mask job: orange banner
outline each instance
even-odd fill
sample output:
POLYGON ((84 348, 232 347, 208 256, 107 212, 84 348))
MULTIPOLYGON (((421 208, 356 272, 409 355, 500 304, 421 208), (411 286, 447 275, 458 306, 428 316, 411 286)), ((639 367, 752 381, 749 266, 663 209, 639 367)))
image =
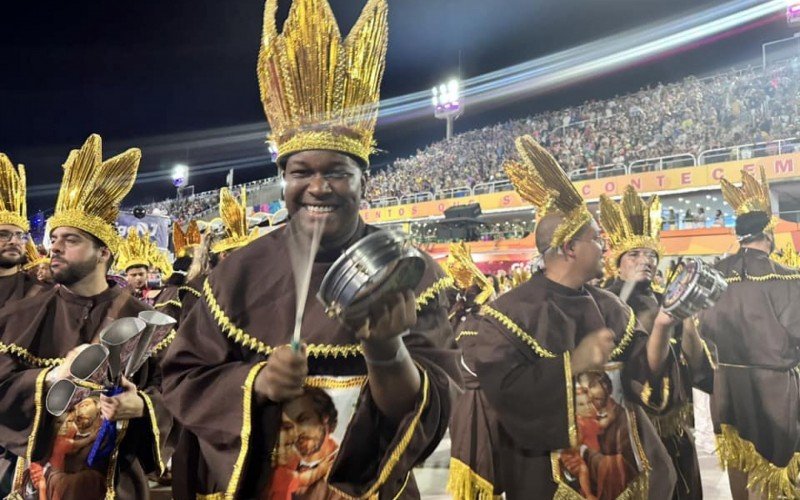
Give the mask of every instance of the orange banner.
MULTIPOLYGON (((621 195, 625 187, 631 184, 642 194, 688 191, 700 189, 711 186, 717 187, 720 179, 724 177, 740 183, 740 170, 756 173, 761 166, 765 168, 768 178, 778 181, 790 180, 800 178, 800 153, 789 154, 707 165, 641 173, 575 182, 577 188, 587 201, 595 201, 602 193, 610 196, 621 195)), ((445 210, 453 206, 479 203, 483 211, 515 209, 530 206, 513 191, 425 202, 390 207, 362 210, 361 215, 367 223, 387 222, 435 216, 442 216, 445 210)))

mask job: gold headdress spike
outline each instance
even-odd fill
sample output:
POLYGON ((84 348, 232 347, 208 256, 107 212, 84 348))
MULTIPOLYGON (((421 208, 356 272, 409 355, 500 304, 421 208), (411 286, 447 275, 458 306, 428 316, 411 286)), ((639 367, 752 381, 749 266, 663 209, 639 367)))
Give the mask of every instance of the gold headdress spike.
POLYGON ((136 227, 130 227, 126 236, 120 244, 115 266, 118 271, 123 272, 132 267, 154 267, 160 270, 163 274, 168 275, 172 273, 172 267, 167 260, 165 255, 151 238, 148 232, 140 233, 136 227))
POLYGON ((26 263, 23 267, 23 271, 28 271, 37 267, 42 264, 50 263, 49 257, 40 253, 37 246, 32 239, 28 239, 25 250, 27 259, 26 258, 26 263))
POLYGON ((105 161, 102 160, 102 141, 100 135, 92 134, 80 149, 71 151, 64 165, 64 173, 54 213, 47 223, 51 231, 64 226, 74 227, 98 237, 116 256, 121 239, 115 226, 119 211, 119 204, 133 186, 141 157, 141 150, 134 148, 105 161))
POLYGON ((571 240, 592 218, 583 199, 553 156, 529 136, 522 136, 516 139, 516 147, 523 164, 509 164, 506 170, 518 194, 537 207, 537 216, 541 217, 556 210, 564 214, 564 219, 554 232, 550 247, 555 248, 571 240))
POLYGON ((772 212, 771 200, 769 192, 769 187, 764 168, 760 166, 761 184, 750 174, 742 169, 742 187, 737 187, 723 177, 720 181, 721 187, 724 200, 732 207, 737 215, 741 215, 752 212, 763 212, 771 216, 772 212))
POLYGON ((795 248, 793 243, 788 243, 782 250, 779 255, 777 252, 772 255, 772 259, 785 266, 796 269, 800 269, 800 254, 795 248))
POLYGON ((619 259, 624 253, 637 248, 646 248, 655 251, 661 257, 664 251, 659 239, 662 223, 662 207, 660 199, 657 195, 650 198, 648 202, 644 201, 632 186, 627 186, 622 198, 618 204, 604 195, 600 195, 600 223, 604 230, 610 247, 610 254, 606 260, 606 273, 610 276, 615 276, 618 270, 617 266, 619 259))
POLYGON ((186 232, 183 231, 179 224, 175 223, 173 225, 173 240, 174 252, 176 257, 183 257, 189 255, 196 246, 200 244, 201 238, 201 234, 198 226, 197 221, 193 220, 189 222, 186 232))
POLYGON ((473 261, 470 250, 463 241, 450 244, 449 254, 444 266, 444 272, 454 280, 457 288, 463 291, 474 285, 478 285, 481 291, 475 299, 475 302, 480 305, 484 304, 495 292, 492 282, 480 271, 473 261))
POLYGON ((227 188, 220 189, 220 204, 219 209, 220 217, 225 228, 226 236, 221 240, 212 246, 212 252, 217 253, 238 248, 248 244, 259 236, 257 228, 248 233, 246 212, 247 210, 246 193, 246 189, 242 186, 241 195, 241 202, 240 204, 227 188))
POLYGON ((0 224, 8 224, 16 226, 20 228, 24 231, 29 231, 29 222, 27 218, 26 191, 26 176, 24 166, 20 164, 16 169, 7 155, 0 153, 0 224))
POLYGON ((388 35, 388 6, 386 0, 369 0, 347 38, 343 41, 335 18, 327 0, 294 0, 282 32, 278 34, 275 17, 278 0, 267 0, 264 14, 263 33, 257 68, 262 104, 271 129, 270 140, 277 148, 279 161, 296 152, 314 149, 334 150, 350 154, 368 164, 373 146, 373 135, 378 113, 380 83, 384 72, 388 35))
POLYGON ((529 280, 533 276, 527 266, 521 266, 511 270, 511 274, 512 288, 516 288, 529 280))

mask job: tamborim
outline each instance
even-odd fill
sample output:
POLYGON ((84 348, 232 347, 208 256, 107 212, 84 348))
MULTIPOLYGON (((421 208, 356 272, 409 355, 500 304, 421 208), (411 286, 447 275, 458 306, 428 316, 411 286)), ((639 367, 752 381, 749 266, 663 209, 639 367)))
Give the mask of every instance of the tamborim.
POLYGON ((389 294, 414 288, 419 284, 425 269, 425 263, 421 254, 412 244, 408 236, 398 231, 382 230, 365 237, 349 248, 336 260, 323 278, 317 297, 325 307, 326 313, 331 317, 342 319, 357 319, 367 316, 369 306, 389 294))
POLYGON ((679 319, 684 319, 699 311, 713 306, 728 286, 722 275, 715 269, 698 259, 687 259, 679 264, 666 288, 661 306, 666 312, 679 319))

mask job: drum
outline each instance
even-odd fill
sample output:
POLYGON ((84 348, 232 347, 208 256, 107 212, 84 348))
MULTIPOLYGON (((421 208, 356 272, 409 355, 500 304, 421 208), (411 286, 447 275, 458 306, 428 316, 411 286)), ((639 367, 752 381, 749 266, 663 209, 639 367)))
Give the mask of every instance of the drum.
POLYGON ((713 306, 728 286, 722 275, 715 269, 698 259, 687 259, 679 263, 666 287, 662 303, 663 309, 672 316, 682 320, 699 311, 713 306))
POLYGON ((419 284, 425 269, 425 262, 420 252, 413 246, 409 237, 402 232, 386 230, 382 230, 365 237, 349 248, 336 260, 323 278, 317 297, 322 303, 328 316, 350 321, 356 321, 367 316, 370 305, 390 294, 414 288, 419 284))

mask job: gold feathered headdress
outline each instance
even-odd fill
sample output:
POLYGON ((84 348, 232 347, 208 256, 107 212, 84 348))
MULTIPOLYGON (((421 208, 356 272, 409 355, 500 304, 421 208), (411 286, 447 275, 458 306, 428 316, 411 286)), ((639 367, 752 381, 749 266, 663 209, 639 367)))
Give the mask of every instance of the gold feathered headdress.
POLYGON ((661 257, 664 251, 659 239, 662 223, 662 207, 660 199, 657 195, 652 197, 647 203, 641 198, 632 186, 628 186, 618 204, 605 195, 600 195, 600 222, 605 232, 610 249, 610 254, 606 260, 607 271, 611 276, 615 276, 618 270, 617 266, 621 256, 631 250, 638 248, 645 248, 653 250, 661 257))
POLYGON ((388 35, 388 6, 386 0, 369 0, 347 38, 343 41, 335 18, 327 0, 294 0, 282 33, 278 33, 276 23, 277 0, 267 0, 264 14, 263 33, 257 68, 262 104, 271 128, 270 140, 278 150, 279 161, 296 152, 315 149, 332 150, 351 154, 368 164, 373 145, 373 135, 378 113, 380 83, 384 72, 388 35))
POLYGON ((556 210, 564 215, 564 219, 554 232, 550 247, 556 248, 574 238, 576 234, 592 220, 592 216, 589 212, 583 199, 553 156, 529 136, 522 136, 516 139, 516 148, 523 162, 506 162, 504 168, 515 189, 521 197, 535 206, 537 211, 537 217, 540 218, 556 210))
POLYGON ((772 212, 771 200, 769 192, 769 186, 763 165, 760 169, 761 177, 761 184, 751 175, 742 169, 742 187, 737 187, 723 177, 720 181, 721 187, 724 200, 732 207, 737 215, 741 215, 752 212, 763 212, 771 216, 772 212))
POLYGON ((173 240, 174 252, 176 257, 183 257, 191 254, 194 248, 200 244, 201 240, 201 234, 198 226, 197 221, 193 220, 189 222, 185 233, 177 222, 173 224, 173 240))
POLYGON ((240 204, 227 188, 220 189, 220 199, 219 214, 225 229, 226 235, 223 239, 215 243, 212 247, 212 252, 217 253, 238 248, 248 244, 259 236, 258 229, 248 232, 248 226, 246 213, 247 209, 246 196, 246 189, 242 186, 241 193, 241 202, 240 204))
POLYGON ((491 298, 495 291, 492 283, 478 268, 473 261, 470 250, 463 241, 450 244, 449 254, 443 267, 446 274, 454 280, 456 286, 459 290, 464 291, 474 285, 478 285, 481 291, 475 299, 476 304, 482 305, 491 298))
POLYGON ((50 263, 50 258, 46 255, 42 255, 32 239, 28 239, 25 250, 26 254, 26 262, 23 268, 24 271, 28 271, 37 267, 42 264, 50 263))
POLYGON ((16 226, 20 228, 24 231, 29 231, 29 222, 27 218, 26 191, 26 176, 24 166, 20 164, 16 169, 10 159, 4 154, 0 152, 0 224, 8 224, 16 226))
POLYGON ((172 273, 172 268, 166 258, 165 254, 160 250, 147 232, 140 234, 136 227, 130 227, 126 236, 120 244, 115 266, 118 271, 123 272, 132 267, 154 267, 160 270, 163 274, 168 275, 172 273))
POLYGON ((115 226, 121 202, 133 186, 141 157, 141 150, 134 148, 105 161, 102 160, 102 139, 98 134, 91 134, 80 150, 72 150, 63 166, 64 172, 54 214, 48 221, 49 230, 52 231, 59 227, 74 227, 98 237, 116 256, 121 239, 115 226))

